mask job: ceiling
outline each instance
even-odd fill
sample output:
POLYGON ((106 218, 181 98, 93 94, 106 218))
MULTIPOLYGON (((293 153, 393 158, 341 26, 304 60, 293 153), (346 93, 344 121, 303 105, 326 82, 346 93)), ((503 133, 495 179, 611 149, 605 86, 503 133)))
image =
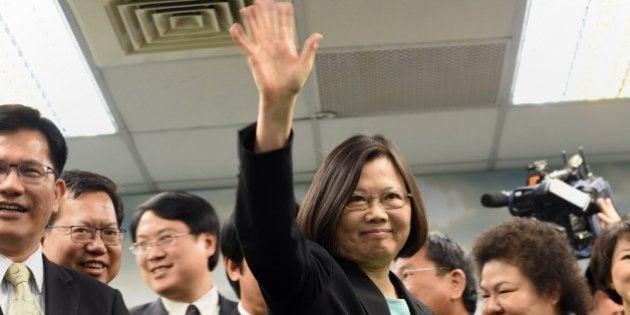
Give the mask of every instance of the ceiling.
MULTIPOLYGON (((297 181, 308 181, 325 155, 344 138, 357 133, 383 133, 398 144, 417 174, 520 168, 536 159, 559 161, 562 149, 572 154, 583 145, 590 163, 630 161, 630 100, 568 103, 548 106, 510 106, 509 102, 522 25, 527 7, 526 1, 506 0, 353 0, 295 0, 298 34, 301 41, 314 31, 323 34, 315 68, 299 99, 295 115, 294 169, 297 181)), ((198 41, 170 41, 166 31, 146 42, 133 42, 132 26, 120 22, 118 5, 136 5, 139 1, 114 0, 59 0, 117 122, 118 132, 112 135, 69 139, 70 156, 68 166, 102 173, 118 182, 124 195, 176 189, 194 190, 235 186, 237 173, 236 140, 237 130, 256 119, 257 92, 244 59, 225 37, 229 14, 224 12, 215 22, 210 36, 198 41)), ((171 20, 172 32, 195 28, 176 17, 171 20)), ((232 11, 242 0, 207 0, 211 2, 227 2, 232 11)), ((139 6, 131 9, 141 19, 141 11, 139 6)), ((159 5, 182 1, 152 1, 159 5)))

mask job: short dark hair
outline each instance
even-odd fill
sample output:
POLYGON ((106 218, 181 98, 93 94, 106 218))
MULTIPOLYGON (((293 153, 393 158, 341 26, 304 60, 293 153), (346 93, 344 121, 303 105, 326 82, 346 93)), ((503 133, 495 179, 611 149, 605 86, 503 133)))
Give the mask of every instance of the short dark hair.
POLYGON ((618 292, 611 287, 612 279, 611 271, 614 251, 620 239, 622 239, 630 241, 630 218, 624 216, 621 221, 613 224, 601 231, 596 240, 592 253, 590 265, 592 269, 595 286, 607 294, 612 300, 618 304, 622 304, 622 299, 618 292))
POLYGON ((300 229, 306 237, 318 243, 332 253, 339 253, 338 243, 335 236, 335 232, 345 207, 358 183, 363 166, 367 163, 381 157, 388 158, 402 178, 406 189, 412 194, 411 202, 411 209, 410 234, 397 257, 410 257, 418 251, 426 239, 427 231, 427 221, 421 196, 410 167, 399 150, 392 142, 380 135, 357 135, 347 139, 335 148, 326 158, 322 165, 318 170, 311 185, 304 198, 297 216, 297 222, 300 229))
POLYGON ((477 301, 477 290, 473 262, 465 253, 460 244, 454 241, 447 236, 439 232, 431 231, 428 236, 426 245, 427 247, 427 258, 433 262, 439 268, 443 268, 446 270, 438 270, 438 274, 442 275, 455 269, 459 269, 463 271, 466 277, 466 284, 462 296, 464 305, 467 311, 472 314, 475 312, 477 301))
MULTIPOLYGON (((192 235, 198 235, 201 233, 209 233, 215 235, 217 239, 217 248, 219 243, 219 234, 220 226, 218 217, 214 209, 211 204, 202 198, 190 193, 179 191, 170 191, 157 194, 138 206, 130 226, 132 241, 136 242, 136 232, 139 221, 145 212, 151 211, 161 218, 168 220, 175 220, 180 221, 187 225, 192 235)), ((209 270, 213 270, 217 264, 219 257, 218 249, 209 259, 208 264, 209 270)))
MULTIPOLYGON (((123 202, 117 192, 118 189, 116 184, 108 178, 102 175, 86 171, 78 170, 69 170, 62 173, 61 178, 65 181, 67 189, 65 194, 74 199, 87 192, 103 192, 108 195, 113 205, 116 217, 118 228, 122 225, 124 214, 123 202)), ((58 212, 52 214, 48 224, 53 225, 60 215, 61 211, 63 211, 63 207, 61 207, 58 212)))
MULTIPOLYGON (((243 253, 242 249, 240 245, 238 236, 234 220, 234 211, 226 220, 223 224, 221 231, 221 242, 220 244, 221 252, 225 259, 229 259, 238 264, 242 269, 243 263, 243 253)), ((240 285, 238 281, 234 281, 227 277, 231 286, 239 298, 240 296, 240 285)))
POLYGON ((559 306, 562 313, 574 313, 578 315, 587 314, 591 299, 585 279, 582 275, 567 238, 561 234, 558 227, 549 223, 527 218, 518 217, 483 232, 475 241, 472 252, 480 273, 485 263, 494 260, 498 260, 516 266, 524 276, 529 279, 541 296, 552 296, 555 291, 559 293, 559 306))
POLYGON ((40 112, 36 109, 19 104, 9 104, 5 105, 0 105, 0 133, 13 133, 22 130, 30 130, 39 131, 45 138, 47 142, 49 151, 49 156, 54 168, 55 178, 58 178, 63 171, 67 159, 68 151, 66 142, 61 132, 53 122, 42 116, 40 112))

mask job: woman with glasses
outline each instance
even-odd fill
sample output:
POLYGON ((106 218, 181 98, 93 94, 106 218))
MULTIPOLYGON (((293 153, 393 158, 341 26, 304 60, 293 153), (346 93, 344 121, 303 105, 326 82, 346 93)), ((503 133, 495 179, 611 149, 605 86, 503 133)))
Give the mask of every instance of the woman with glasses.
POLYGON ((389 268, 394 258, 412 256, 426 240, 427 224, 420 194, 410 169, 397 148, 382 136, 354 136, 344 141, 329 154, 317 172, 312 184, 303 201, 296 218, 291 166, 292 116, 297 96, 311 69, 321 35, 313 34, 306 41, 300 55, 296 51, 294 40, 293 13, 291 4, 260 0, 240 12, 249 32, 247 37, 239 24, 232 27, 232 35, 246 56, 258 87, 260 97, 258 122, 240 131, 240 152, 241 161, 236 216, 238 234, 247 261, 260 286, 272 314, 422 314, 431 312, 413 297, 389 268))
POLYGON ((545 314, 556 315, 567 314, 584 315, 588 314, 590 296, 586 282, 580 271, 577 261, 573 256, 568 240, 556 226, 549 223, 526 218, 516 218, 483 232, 475 241, 472 252, 480 273, 480 292, 483 298, 482 314, 545 314))

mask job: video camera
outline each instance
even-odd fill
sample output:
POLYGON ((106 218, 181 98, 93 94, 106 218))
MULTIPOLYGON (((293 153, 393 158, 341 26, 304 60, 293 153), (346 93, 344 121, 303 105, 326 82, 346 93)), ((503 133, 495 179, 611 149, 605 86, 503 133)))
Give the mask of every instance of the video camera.
POLYGON ((607 181, 591 172, 590 167, 586 161, 582 148, 579 148, 579 154, 574 155, 567 160, 566 152, 561 152, 565 166, 563 169, 547 172, 547 164, 545 160, 537 161, 527 166, 528 175, 527 186, 520 187, 511 191, 484 194, 481 198, 482 205, 486 207, 508 207, 511 216, 528 217, 553 223, 560 227, 566 234, 574 251, 574 255, 579 258, 586 258, 590 257, 594 241, 599 233, 599 219, 597 215, 599 210, 594 201, 598 198, 611 198, 611 189, 607 181))

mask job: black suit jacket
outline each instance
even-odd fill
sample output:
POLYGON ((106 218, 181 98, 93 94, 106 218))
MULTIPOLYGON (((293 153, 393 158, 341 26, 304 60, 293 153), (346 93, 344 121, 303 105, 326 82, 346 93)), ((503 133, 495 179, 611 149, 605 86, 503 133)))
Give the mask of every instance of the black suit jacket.
POLYGON ((88 276, 68 268, 54 264, 44 257, 45 314, 50 315, 110 315, 129 314, 119 291, 88 276))
MULTIPOLYGON (((160 299, 158 299, 152 302, 136 306, 130 309, 129 311, 131 315, 168 315, 166 310, 160 299)), ((237 303, 229 300, 225 298, 219 294, 219 315, 229 315, 233 313, 237 308, 237 303)))
MULTIPOLYGON (((262 154, 252 153, 255 135, 255 124, 240 131, 239 142, 240 171, 238 184, 235 221, 240 241, 247 263, 258 282, 271 314, 309 314, 318 315, 349 314, 353 315, 370 314, 384 315, 389 313, 389 308, 385 297, 369 277, 354 263, 342 257, 334 256, 318 244, 304 238, 298 229, 294 219, 295 209, 292 174, 291 147, 292 136, 285 148, 262 154)), ((430 310, 411 295, 397 277, 391 271, 389 276, 399 296, 406 301, 412 315, 421 314, 431 314, 430 310)))

